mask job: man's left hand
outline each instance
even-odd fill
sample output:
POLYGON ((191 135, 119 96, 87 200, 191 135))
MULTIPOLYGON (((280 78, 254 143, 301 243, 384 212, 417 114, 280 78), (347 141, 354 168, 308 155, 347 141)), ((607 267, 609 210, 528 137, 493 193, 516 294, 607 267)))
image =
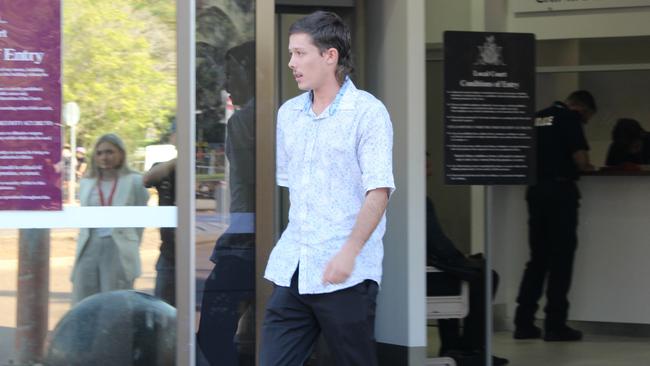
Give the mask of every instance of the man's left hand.
POLYGON ((349 245, 345 245, 329 262, 323 274, 323 284, 338 284, 347 280, 354 270, 357 252, 349 245))

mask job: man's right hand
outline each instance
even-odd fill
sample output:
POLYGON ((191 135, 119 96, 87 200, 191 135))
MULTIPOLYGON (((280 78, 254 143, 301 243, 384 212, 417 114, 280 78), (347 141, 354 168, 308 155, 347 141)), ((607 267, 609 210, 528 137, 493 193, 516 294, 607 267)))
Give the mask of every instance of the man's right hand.
POLYGON ((588 152, 585 150, 577 150, 573 155, 573 159, 579 171, 584 172, 594 171, 595 170, 594 166, 590 163, 588 152))

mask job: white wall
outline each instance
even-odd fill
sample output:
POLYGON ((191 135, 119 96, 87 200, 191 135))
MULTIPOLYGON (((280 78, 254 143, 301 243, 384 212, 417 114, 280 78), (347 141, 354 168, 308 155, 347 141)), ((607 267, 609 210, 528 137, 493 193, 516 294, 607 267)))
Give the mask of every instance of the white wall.
MULTIPOLYGON (((579 242, 573 284, 570 296, 571 305, 569 318, 573 320, 642 323, 650 323, 650 311, 647 306, 650 296, 644 283, 649 273, 643 263, 650 252, 646 238, 649 221, 646 208, 650 203, 647 187, 650 177, 584 177, 579 184, 583 195, 579 218, 579 242)), ((535 33, 537 40, 607 37, 645 36, 650 34, 650 7, 578 11, 516 15, 512 11, 512 1, 533 1, 529 0, 508 0, 505 15, 506 31, 535 33)), ((505 304, 510 326, 519 285, 528 256, 527 215, 524 186, 501 186, 492 188, 494 204, 486 210, 492 219, 491 237, 494 268, 501 274, 501 284, 494 303, 505 304)), ((559 84, 546 85, 538 97, 553 95, 552 99, 561 99, 576 87, 597 88, 602 78, 595 79, 590 75, 581 78, 574 74, 557 76, 559 84), (575 86, 564 90, 568 83, 575 86)), ((599 101, 604 111, 612 109, 611 102, 617 99, 616 88, 603 88, 608 91, 599 101)), ((601 144, 601 127, 588 125, 586 129, 594 144, 601 144)), ((623 115, 629 102, 619 100, 620 104, 615 110, 623 115)), ((599 153, 595 160, 600 164, 603 157, 599 153)), ((563 52, 564 56, 579 57, 568 52, 563 52)), ((543 101, 539 103, 548 104, 550 100, 543 101)), ((605 119, 614 118, 608 115, 605 119)))
POLYGON ((442 43, 442 33, 446 30, 471 30, 471 4, 472 0, 425 0, 426 10, 426 43, 442 43))
MULTIPOLYGON (((572 296, 571 319, 582 320, 650 323, 650 310, 646 309, 650 298, 650 291, 645 290, 644 281, 648 276, 643 263, 650 253, 646 242, 648 222, 647 207, 650 203, 650 198, 646 192, 650 177, 585 177, 580 184, 584 195, 580 212, 579 245, 572 296)), ((532 0, 426 0, 426 43, 441 43, 443 30, 484 30, 535 33, 537 40, 610 37, 650 36, 650 7, 579 10, 566 12, 513 14, 512 3, 532 0)), ((493 244, 494 266, 501 275, 502 281, 495 303, 507 304, 508 315, 512 315, 519 284, 528 255, 527 214, 524 196, 525 186, 501 186, 491 188, 493 193, 492 206, 486 209, 492 219, 491 238, 493 244)), ((473 189, 473 232, 479 234, 483 211, 480 207, 482 196, 479 189, 473 189)), ((560 99, 572 90, 564 90, 555 97, 560 99)), ((473 245, 481 242, 472 237, 473 245)), ((588 77, 583 82, 592 84, 588 77)), ((603 100, 603 107, 609 102, 603 100)))
POLYGON ((425 71, 424 0, 376 0, 368 4, 366 20, 366 60, 366 82, 369 90, 386 104, 392 119, 394 131, 394 172, 397 190, 390 200, 387 233, 384 240, 385 251, 382 289, 378 301, 376 335, 379 342, 412 347, 426 347, 425 283, 425 179, 424 175, 425 145, 424 135, 425 107, 425 80, 423 76, 425 71))
POLYGON ((592 163, 596 166, 604 165, 608 148, 611 141, 611 132, 618 118, 636 118, 646 130, 650 129, 650 92, 649 88, 650 82, 650 70, 644 71, 609 72, 593 73, 583 73, 580 77, 580 87, 592 91, 597 98, 598 112, 585 128, 586 136, 591 147, 590 156, 592 163))
POLYGON ((443 32, 447 30, 464 31, 482 31, 486 29, 497 30, 501 31, 504 26, 506 17, 500 14, 505 14, 506 4, 504 0, 425 0, 426 8, 426 44, 441 44, 443 41, 443 32), (500 15, 495 17, 495 13, 500 15))
MULTIPOLYGON (((646 239, 648 222, 646 206, 650 203, 650 198, 645 187, 650 181, 648 177, 584 177, 579 184, 583 195, 579 218, 579 240, 573 284, 570 294, 571 307, 569 317, 574 320, 641 323, 650 323, 650 311, 647 306, 650 296, 644 285, 648 272, 642 263, 649 252, 646 239)), ((507 14, 507 30, 511 32, 534 32, 538 40, 555 39, 640 36, 650 34, 650 7, 639 8, 594 10, 516 15, 509 8, 507 14)), ((496 303, 506 303, 508 317, 513 315, 518 288, 528 256, 527 215, 523 187, 495 187, 494 207, 489 210, 494 217, 493 238, 496 268, 502 275, 502 284, 496 303)), ((566 81, 591 90, 601 90, 598 94, 602 114, 586 127, 586 133, 595 151, 592 157, 595 164, 602 165, 611 127, 610 120, 630 114, 635 115, 637 108, 630 108, 630 101, 621 99, 635 83, 620 80, 623 74, 611 75, 614 79, 607 81, 606 75, 584 74, 579 77, 575 74, 553 76, 573 79, 566 81), (617 81, 618 87, 612 87, 613 81, 617 81), (620 93, 620 88, 626 88, 626 93, 620 93)), ((574 88, 555 90, 555 99, 560 99, 574 88)), ((590 62, 585 58, 582 62, 590 62)))
MULTIPOLYGON (((650 218, 647 213, 650 206, 650 177, 615 177, 591 176, 581 178, 579 185, 582 195, 581 205, 579 213, 578 242, 572 287, 569 298, 570 304, 569 320, 650 324, 650 293, 646 282, 650 275, 650 267, 647 263, 650 256, 649 236, 650 218)), ((527 217, 524 187, 494 187, 494 204, 490 211, 494 223, 492 236, 494 267, 501 276, 501 283, 495 304, 506 304, 507 322, 511 325, 519 285, 528 256, 527 217)), ((543 317, 544 313, 540 310, 537 317, 543 317)), ((543 309, 543 298, 540 304, 543 309)))
POLYGON ((531 1, 536 0, 508 0, 507 31, 512 32, 520 32, 535 33, 538 39, 556 39, 579 38, 612 37, 650 35, 650 6, 646 7, 601 9, 593 9, 578 11, 551 12, 515 14, 512 9, 512 2, 531 1))
POLYGON ((512 313, 514 306, 519 284, 528 255, 527 218, 528 220, 525 198, 525 186, 497 186, 491 188, 493 205, 487 210, 492 219, 491 237, 492 249, 492 260, 493 268, 500 274, 500 283, 494 304, 506 304, 508 315, 512 313))
POLYGON ((512 7, 512 2, 535 1, 537 0, 425 0, 426 8, 426 43, 441 43, 443 30, 481 30, 493 28, 489 23, 504 21, 507 32, 520 32, 535 33, 538 39, 556 39, 630 36, 650 35, 650 6, 645 7, 598 9, 593 9, 578 11, 532 13, 514 14, 512 7), (495 19, 495 9, 499 12, 504 11, 503 19, 495 19), (491 17, 485 18, 487 12, 491 13, 491 17))

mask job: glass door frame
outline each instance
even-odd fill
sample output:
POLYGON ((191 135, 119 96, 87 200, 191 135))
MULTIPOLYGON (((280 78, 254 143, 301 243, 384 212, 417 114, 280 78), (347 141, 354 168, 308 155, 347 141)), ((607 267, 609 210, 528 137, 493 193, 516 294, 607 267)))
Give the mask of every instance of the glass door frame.
POLYGON ((195 138, 196 134, 195 117, 195 0, 186 0, 176 2, 177 18, 177 142, 178 159, 176 179, 176 199, 178 214, 178 218, 176 234, 176 242, 184 245, 177 245, 176 254, 176 279, 177 329, 176 366, 194 366, 196 361, 195 342, 195 286, 195 191, 195 138))
POLYGON ((256 5, 255 23, 256 59, 256 214, 256 281, 255 285, 256 327, 256 360, 258 360, 261 331, 261 327, 267 300, 272 292, 272 286, 263 276, 267 261, 275 242, 277 230, 278 196, 275 180, 275 117, 277 98, 275 87, 276 83, 276 69, 275 42, 276 32, 275 1, 257 0, 256 5))
MULTIPOLYGON (((195 122, 196 102, 196 57, 195 40, 196 18, 196 0, 177 1, 177 145, 178 153, 177 196, 178 224, 176 234, 177 249, 176 253, 177 341, 176 366, 194 366, 196 362, 196 289, 195 262, 196 258, 195 211, 195 172, 196 126, 195 122)), ((266 262, 275 241, 275 209, 276 205, 275 160, 275 55, 274 45, 275 35, 275 1, 257 0, 255 6, 256 78, 256 136, 261 137, 256 140, 256 332, 256 346, 259 346, 259 337, 264 308, 273 287, 262 277, 266 262)))

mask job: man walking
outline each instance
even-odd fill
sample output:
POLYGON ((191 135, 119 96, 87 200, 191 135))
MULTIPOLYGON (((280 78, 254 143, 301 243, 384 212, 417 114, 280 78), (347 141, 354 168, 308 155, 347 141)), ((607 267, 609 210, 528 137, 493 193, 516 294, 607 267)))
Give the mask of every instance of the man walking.
POLYGON ((318 335, 322 333, 338 365, 377 365, 374 335, 375 302, 382 273, 383 244, 382 239, 385 229, 385 210, 394 186, 392 171, 392 125, 385 106, 370 94, 357 89, 348 76, 352 72, 350 30, 335 13, 318 11, 299 20, 289 28, 290 68, 299 88, 307 92, 284 103, 278 112, 277 131, 277 184, 289 188, 290 200, 289 224, 271 254, 264 276, 276 285, 267 305, 262 334, 260 364, 265 366, 302 365, 309 356, 318 335))

